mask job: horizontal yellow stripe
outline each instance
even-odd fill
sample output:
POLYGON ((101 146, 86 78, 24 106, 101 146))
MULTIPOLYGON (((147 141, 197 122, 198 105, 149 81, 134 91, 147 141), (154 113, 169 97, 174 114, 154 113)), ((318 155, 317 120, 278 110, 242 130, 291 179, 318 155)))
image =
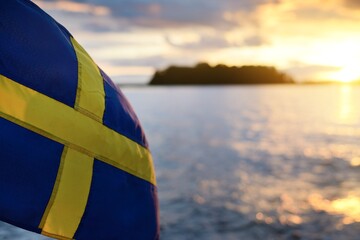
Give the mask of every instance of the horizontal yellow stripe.
POLYGON ((50 209, 43 227, 42 231, 60 236, 64 236, 69 238, 73 238, 85 210, 90 189, 93 167, 94 158, 69 148, 66 153, 64 161, 63 169, 55 200, 50 209))
POLYGON ((116 167, 156 185, 155 175, 152 163, 152 158, 150 152, 145 148, 103 125, 97 121, 70 107, 42 94, 0 75, 0 116, 47 137, 109 164, 116 167))

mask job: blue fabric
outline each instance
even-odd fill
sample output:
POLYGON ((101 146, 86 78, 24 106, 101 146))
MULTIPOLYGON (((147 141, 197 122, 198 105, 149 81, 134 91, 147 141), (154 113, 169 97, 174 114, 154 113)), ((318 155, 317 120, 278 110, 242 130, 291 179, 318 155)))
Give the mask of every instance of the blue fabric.
POLYGON ((104 79, 105 99, 105 110, 103 120, 104 125, 105 125, 141 145, 147 148, 148 144, 146 138, 139 121, 131 106, 121 91, 117 88, 106 74, 102 70, 101 72, 104 79))
POLYGON ((158 239, 158 230, 159 223, 157 217, 157 189, 149 183, 100 161, 95 160, 94 165, 94 170, 88 203, 83 219, 75 235, 75 239, 90 239, 98 240, 105 239, 103 233, 106 233, 106 240, 118 239, 135 239, 158 239))
MULTIPOLYGON (((7 0, 0 3, 0 74, 5 76, 25 86, 35 90, 69 106, 74 107, 76 97, 78 81, 78 65, 76 55, 70 40, 71 34, 63 27, 29 0, 7 0)), ((31 231, 40 232, 39 225, 53 190, 63 149, 63 145, 10 122, 0 117, 0 220, 4 221, 31 231)), ((76 239, 157 239, 159 235, 159 227, 157 193, 157 188, 150 183, 105 163, 95 160, 93 176, 88 204, 75 236, 76 239)), ((105 110, 103 120, 103 124, 148 149, 148 144, 138 119, 125 97, 105 73, 100 71, 104 79, 105 101, 105 110)))
POLYGON ((39 232, 38 226, 41 220, 54 186, 63 149, 63 145, 55 142, 23 128, 0 117, 0 215, 0 219, 7 221, 7 222, 32 231, 39 232))
POLYGON ((5 76, 46 95, 72 107, 74 106, 77 88, 78 66, 75 52, 70 41, 69 34, 63 27, 58 24, 44 12, 34 4, 29 1, 9 0, 0 2, 0 73, 5 76))

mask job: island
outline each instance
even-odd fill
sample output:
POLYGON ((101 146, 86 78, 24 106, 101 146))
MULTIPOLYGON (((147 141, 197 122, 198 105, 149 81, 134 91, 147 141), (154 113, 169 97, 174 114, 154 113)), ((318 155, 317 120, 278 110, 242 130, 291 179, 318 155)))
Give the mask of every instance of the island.
POLYGON ((193 67, 187 67, 171 66, 164 70, 160 71, 156 71, 149 83, 151 85, 215 85, 248 84, 292 84, 296 82, 288 75, 277 70, 273 67, 263 66, 244 66, 238 67, 234 66, 218 65, 213 67, 206 63, 200 63, 193 67))

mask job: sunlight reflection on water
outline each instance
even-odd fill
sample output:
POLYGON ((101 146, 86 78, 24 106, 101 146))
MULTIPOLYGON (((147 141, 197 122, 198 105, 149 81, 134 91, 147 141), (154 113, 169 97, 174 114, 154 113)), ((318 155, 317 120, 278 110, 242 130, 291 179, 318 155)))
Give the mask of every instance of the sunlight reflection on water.
POLYGON ((338 119, 341 124, 349 124, 349 125, 357 123, 359 115, 359 108, 355 103, 354 101, 355 99, 353 86, 349 85, 345 85, 341 86, 339 106, 339 115, 338 113, 339 118, 338 119))
MULTIPOLYGON (((333 175, 332 170, 349 171, 353 167, 359 166, 359 151, 357 146, 360 136, 358 129, 360 116, 359 107, 359 88, 349 85, 345 85, 338 88, 333 87, 331 94, 325 92, 304 98, 295 95, 289 96, 290 92, 282 92, 284 96, 278 95, 270 100, 266 95, 261 95, 273 109, 268 113, 268 119, 263 127, 270 133, 258 140, 256 147, 251 139, 247 143, 240 139, 232 144, 233 148, 239 152, 239 157, 251 155, 254 160, 257 155, 263 155, 262 161, 271 161, 271 167, 276 167, 270 175, 261 174, 260 178, 262 183, 258 184, 250 181, 247 185, 257 189, 259 194, 258 199, 265 199, 266 203, 255 208, 269 210, 268 206, 274 206, 268 202, 271 195, 280 196, 280 203, 277 208, 279 220, 282 224, 290 223, 295 224, 301 224, 304 220, 300 215, 308 210, 309 206, 303 206, 302 201, 307 201, 314 210, 321 210, 333 214, 343 215, 343 224, 359 222, 360 212, 360 187, 345 189, 346 185, 353 186, 358 183, 359 178, 354 175, 338 173, 333 175), (312 193, 322 189, 322 185, 335 185, 322 193, 312 193), (300 163, 291 163, 291 161, 303 161, 301 157, 306 159, 302 166, 296 166, 300 163), (296 109, 298 103, 308 106, 296 109), (292 194, 290 189, 297 189, 292 194), (316 178, 324 177, 325 181, 316 178), (316 187, 312 183, 320 183, 316 187), (288 211, 293 214, 287 216, 288 211), (291 156, 295 159, 287 159, 291 156), (287 207, 291 205, 291 211, 287 207), (295 170, 299 167, 304 169, 295 170), (351 166, 346 165, 347 161, 351 166), (287 193, 281 195, 283 191, 287 193), (350 194, 344 197, 340 196, 350 194)), ((250 131, 253 133, 262 127, 250 125, 250 131)), ((250 195, 254 195, 255 189, 251 189, 250 195)), ((240 181, 247 182, 247 176, 240 181)), ((256 117, 250 121, 256 122, 256 117)), ((257 178, 253 175, 252 180, 257 178)), ((256 205, 250 201, 249 204, 256 205)), ((265 216, 262 212, 260 216, 265 216)))
POLYGON ((200 88, 193 87, 173 88, 155 88, 140 90, 130 89, 126 92, 130 97, 147 130, 155 160, 158 178, 163 239, 357 239, 360 233, 359 212, 360 188, 359 148, 360 136, 360 86, 343 85, 345 86, 280 86, 200 88))
POLYGON ((323 210, 330 213, 335 214, 344 214, 343 221, 344 224, 350 224, 356 222, 360 222, 360 198, 351 194, 344 198, 333 200, 324 199, 321 195, 317 194, 313 194, 309 196, 309 202, 315 209, 319 210, 323 210))

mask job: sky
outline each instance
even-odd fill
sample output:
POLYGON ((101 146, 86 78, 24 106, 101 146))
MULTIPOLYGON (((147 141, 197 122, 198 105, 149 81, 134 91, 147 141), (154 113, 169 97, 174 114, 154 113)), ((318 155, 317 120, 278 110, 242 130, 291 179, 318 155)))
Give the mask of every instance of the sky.
POLYGON ((190 66, 200 62, 207 62, 213 65, 222 64, 239 66, 244 65, 261 65, 272 66, 291 75, 297 81, 325 81, 333 80, 345 82, 360 79, 360 4, 360 0, 186 0, 40 0, 33 1, 69 30, 88 52, 97 63, 116 83, 147 83, 155 71, 164 69, 170 65, 190 66))

